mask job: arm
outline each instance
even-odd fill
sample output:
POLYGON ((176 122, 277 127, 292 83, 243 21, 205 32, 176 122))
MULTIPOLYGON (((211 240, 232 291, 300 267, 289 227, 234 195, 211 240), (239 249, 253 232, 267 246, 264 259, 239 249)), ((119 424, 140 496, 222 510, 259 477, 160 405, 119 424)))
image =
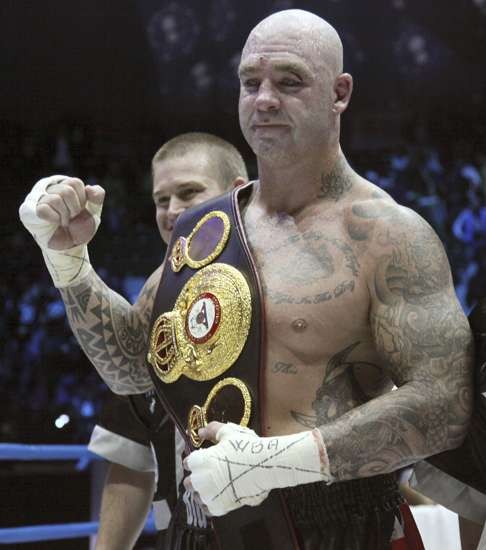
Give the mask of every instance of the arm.
MULTIPOLYGON (((105 400, 99 420, 93 431, 87 449, 105 459, 109 465, 105 481, 101 503, 99 532, 97 540, 98 550, 126 548, 125 544, 132 546, 141 532, 154 491, 154 482, 157 465, 150 443, 150 429, 136 417, 130 403, 130 399, 111 394, 105 400)), ((146 403, 145 396, 139 396, 141 402, 146 403)))
POLYGON ((388 372, 398 389, 375 399, 347 413, 334 422, 319 428, 328 453, 332 477, 342 480, 375 475, 393 471, 428 456, 458 446, 465 436, 472 408, 472 339, 468 323, 455 297, 448 262, 440 242, 429 226, 413 213, 403 213, 379 233, 375 250, 379 257, 370 285, 371 302, 370 319, 375 346, 388 372))
POLYGON ((119 394, 140 393, 151 388, 152 384, 145 362, 145 358, 151 314, 156 291, 163 267, 161 266, 150 277, 145 284, 136 302, 133 306, 122 297, 110 289, 93 270, 78 284, 60 289, 71 328, 77 340, 88 358, 112 391, 119 394))
POLYGON ((86 354, 104 380, 115 393, 140 393, 150 388, 152 384, 144 359, 151 312, 157 284, 162 268, 156 271, 146 283, 136 304, 132 306, 123 298, 109 288, 96 274, 90 265, 87 244, 95 235, 99 222, 105 192, 100 186, 85 186, 81 180, 62 176, 53 176, 38 181, 21 206, 19 212, 21 220, 41 248, 48 269, 65 303, 69 322, 76 338, 86 354))
POLYGON ((143 528, 152 500, 155 488, 155 474, 151 472, 142 472, 130 469, 119 464, 112 463, 109 467, 103 493, 100 515, 100 523, 95 550, 115 550, 132 548, 140 534, 143 528))

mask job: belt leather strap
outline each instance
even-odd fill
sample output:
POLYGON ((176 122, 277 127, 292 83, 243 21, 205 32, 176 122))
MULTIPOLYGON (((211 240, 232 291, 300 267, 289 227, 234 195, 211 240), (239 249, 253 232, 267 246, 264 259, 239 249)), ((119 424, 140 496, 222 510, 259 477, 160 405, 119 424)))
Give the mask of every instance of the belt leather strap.
MULTIPOLYGON (((264 422, 264 392, 263 377, 265 345, 264 311, 258 274, 247 244, 240 213, 240 205, 250 198, 252 183, 184 212, 178 219, 171 238, 164 268, 154 304, 151 327, 161 314, 172 310, 182 288, 198 270, 185 265, 178 271, 172 270, 169 256, 179 237, 187 237, 202 217, 212 211, 223 211, 229 218, 231 227, 228 240, 223 250, 214 261, 231 265, 244 276, 250 289, 252 306, 250 328, 244 347, 233 365, 224 373, 208 381, 192 380, 183 375, 173 383, 164 383, 156 374, 151 365, 147 363, 157 393, 163 405, 186 440, 187 445, 191 448, 191 442, 186 433, 188 413, 193 405, 202 405, 210 391, 218 381, 229 376, 238 378, 244 382, 249 390, 252 402, 249 426, 261 435, 265 435, 264 422)), ((282 494, 275 489, 262 504, 254 508, 245 506, 220 518, 212 518, 212 523, 220 549, 247 550, 262 548, 269 550, 295 550, 299 548, 290 516, 282 494)), ((229 419, 238 423, 238 419, 229 419)))

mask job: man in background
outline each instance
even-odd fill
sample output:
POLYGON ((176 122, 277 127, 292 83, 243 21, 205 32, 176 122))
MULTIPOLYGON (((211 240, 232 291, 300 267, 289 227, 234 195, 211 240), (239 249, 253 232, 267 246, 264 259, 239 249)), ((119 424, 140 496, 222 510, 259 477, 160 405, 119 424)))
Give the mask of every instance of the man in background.
MULTIPOLYGON (((110 396, 105 405, 98 424, 94 429, 88 448, 110 462, 103 492, 96 550, 115 550, 132 548, 141 533, 153 498, 154 521, 157 532, 157 548, 162 548, 165 530, 170 519, 170 509, 174 504, 177 489, 182 477, 181 455, 184 448, 183 440, 174 429, 153 391, 126 397, 110 396)), ((156 210, 156 221, 163 243, 168 243, 177 217, 186 210, 248 181, 247 171, 241 155, 231 144, 211 134, 195 132, 180 135, 167 142, 157 151, 152 161, 153 198, 156 210)), ((153 293, 160 278, 159 269, 145 285, 137 300, 145 300, 146 296, 153 293)), ((146 314, 149 319, 151 312, 147 310, 146 314)))

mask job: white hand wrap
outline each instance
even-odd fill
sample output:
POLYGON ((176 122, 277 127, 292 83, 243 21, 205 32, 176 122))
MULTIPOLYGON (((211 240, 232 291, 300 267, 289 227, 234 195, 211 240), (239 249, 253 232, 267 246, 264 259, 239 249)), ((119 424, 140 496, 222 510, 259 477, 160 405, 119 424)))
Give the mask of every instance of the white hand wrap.
POLYGON ((252 430, 228 423, 219 430, 217 436, 219 443, 212 447, 191 452, 187 460, 187 466, 191 472, 191 484, 212 515, 219 516, 245 505, 255 506, 261 503, 272 489, 294 486, 318 481, 331 482, 331 477, 325 448, 320 450, 316 437, 311 431, 286 436, 268 437, 260 437, 252 430), (322 454, 326 455, 322 464, 321 460, 322 454))
MULTIPOLYGON (((38 181, 27 196, 19 209, 19 215, 23 224, 32 235, 41 249, 48 269, 56 287, 60 288, 75 284, 85 277, 91 268, 87 248, 85 244, 61 251, 50 249, 48 243, 60 225, 40 219, 35 212, 39 199, 45 194, 48 187, 67 178, 67 176, 55 175, 38 181)), ((88 201, 85 208, 92 214, 97 229, 100 222, 101 206, 88 201)))

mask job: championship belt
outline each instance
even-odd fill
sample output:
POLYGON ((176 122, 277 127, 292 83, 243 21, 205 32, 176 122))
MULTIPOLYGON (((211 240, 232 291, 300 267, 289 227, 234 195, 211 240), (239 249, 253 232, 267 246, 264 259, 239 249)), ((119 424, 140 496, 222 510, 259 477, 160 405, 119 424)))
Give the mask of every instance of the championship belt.
POLYGON ((464 441, 458 448, 443 452, 426 460, 436 467, 467 485, 486 495, 486 298, 482 298, 468 317, 474 337, 475 343, 474 374, 474 401, 473 412, 469 429, 464 441))
MULTIPOLYGON (((178 218, 168 249, 165 266, 154 303, 147 360, 157 394, 191 450, 210 443, 199 440, 198 430, 213 420, 249 426, 261 435, 265 435, 263 407, 264 397, 264 312, 258 275, 248 247, 240 216, 240 202, 248 200, 253 185, 249 184, 187 211, 178 218)), ((294 550, 298 548, 294 531, 283 496, 275 489, 260 506, 253 508, 247 506, 211 521, 220 549, 244 550, 264 547, 269 550, 294 550)))

